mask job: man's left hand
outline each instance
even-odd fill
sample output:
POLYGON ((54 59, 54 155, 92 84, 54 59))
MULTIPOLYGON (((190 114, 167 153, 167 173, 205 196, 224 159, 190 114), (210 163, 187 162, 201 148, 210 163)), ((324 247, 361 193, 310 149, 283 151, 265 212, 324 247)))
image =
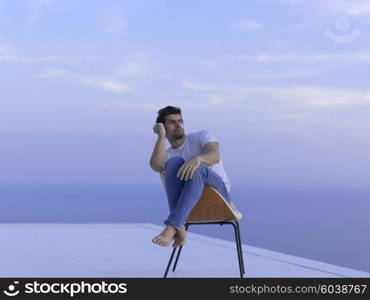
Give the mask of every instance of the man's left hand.
POLYGON ((187 180, 192 178, 195 171, 199 166, 201 162, 199 156, 194 156, 191 158, 182 165, 179 169, 176 176, 181 178, 179 179, 181 180, 187 180))

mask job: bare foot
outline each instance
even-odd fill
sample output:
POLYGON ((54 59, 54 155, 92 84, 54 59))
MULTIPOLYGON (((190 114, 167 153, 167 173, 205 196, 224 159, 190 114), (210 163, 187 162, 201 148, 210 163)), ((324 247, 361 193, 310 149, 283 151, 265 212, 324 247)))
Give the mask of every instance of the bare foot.
POLYGON ((166 227, 159 235, 152 239, 152 242, 161 246, 167 247, 170 243, 176 234, 177 233, 177 229, 171 225, 167 225, 166 227))
POLYGON ((187 232, 184 226, 182 226, 179 231, 178 231, 174 237, 174 241, 173 246, 174 248, 185 245, 186 240, 187 232))

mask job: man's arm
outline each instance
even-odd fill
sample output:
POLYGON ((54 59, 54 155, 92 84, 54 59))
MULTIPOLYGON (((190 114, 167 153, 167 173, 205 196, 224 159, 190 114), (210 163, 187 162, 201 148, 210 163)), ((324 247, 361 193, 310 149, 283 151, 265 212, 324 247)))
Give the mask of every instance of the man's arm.
POLYGON ((219 144, 216 142, 209 142, 203 146, 201 154, 199 155, 198 156, 200 160, 200 163, 204 163, 207 165, 212 165, 218 163, 220 160, 219 144))
POLYGON ((150 165, 153 170, 157 172, 160 172, 164 170, 164 167, 168 157, 165 147, 165 137, 161 136, 158 136, 158 138, 154 147, 151 157, 150 161, 150 165))
POLYGON ((202 147, 202 151, 200 155, 194 156, 184 163, 179 169, 177 173, 177 177, 181 180, 187 180, 192 178, 195 171, 199 166, 202 162, 208 165, 212 165, 218 163, 220 159, 219 146, 217 142, 209 142, 202 147))

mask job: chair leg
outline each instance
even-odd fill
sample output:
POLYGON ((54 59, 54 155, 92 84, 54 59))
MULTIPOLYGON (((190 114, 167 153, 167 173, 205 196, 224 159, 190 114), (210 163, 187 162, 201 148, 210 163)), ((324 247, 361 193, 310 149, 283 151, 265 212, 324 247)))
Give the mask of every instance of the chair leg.
POLYGON ((235 239, 237 251, 238 257, 239 269, 240 273, 240 277, 243 278, 243 274, 242 261, 242 254, 240 250, 239 243, 240 242, 239 239, 237 231, 237 227, 235 223, 234 222, 230 222, 232 225, 234 229, 235 239))
POLYGON ((241 240, 240 227, 238 221, 235 221, 237 229, 238 236, 239 240, 239 246, 241 258, 241 261, 243 274, 245 274, 244 258, 243 257, 242 244, 241 240))
POLYGON ((174 265, 172 271, 174 272, 176 268, 179 257, 182 249, 182 246, 180 246, 179 250, 176 257, 174 265))
POLYGON ((163 278, 166 278, 171 264, 175 253, 177 249, 178 248, 174 248, 171 255, 170 259, 166 268, 166 270, 163 278))
MULTIPOLYGON (((176 268, 179 257, 181 253, 182 247, 184 246, 180 246, 178 253, 176 257, 174 265, 172 271, 174 272, 176 268)), ((185 226, 185 230, 187 231, 190 224, 186 224, 185 226)))

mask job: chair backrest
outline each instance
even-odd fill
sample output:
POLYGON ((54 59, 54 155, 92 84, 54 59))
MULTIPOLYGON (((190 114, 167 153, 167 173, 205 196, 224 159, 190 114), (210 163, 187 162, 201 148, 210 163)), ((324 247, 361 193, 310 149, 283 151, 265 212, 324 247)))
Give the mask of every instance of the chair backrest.
MULTIPOLYGON (((233 203, 227 202, 221 194, 214 188, 210 186, 206 185, 200 198, 197 203, 192 210, 187 219, 187 223, 206 222, 215 222, 224 221, 239 220, 242 218, 242 214, 238 211, 233 203)), ((164 173, 161 172, 160 174, 163 185, 164 183, 164 173)))

